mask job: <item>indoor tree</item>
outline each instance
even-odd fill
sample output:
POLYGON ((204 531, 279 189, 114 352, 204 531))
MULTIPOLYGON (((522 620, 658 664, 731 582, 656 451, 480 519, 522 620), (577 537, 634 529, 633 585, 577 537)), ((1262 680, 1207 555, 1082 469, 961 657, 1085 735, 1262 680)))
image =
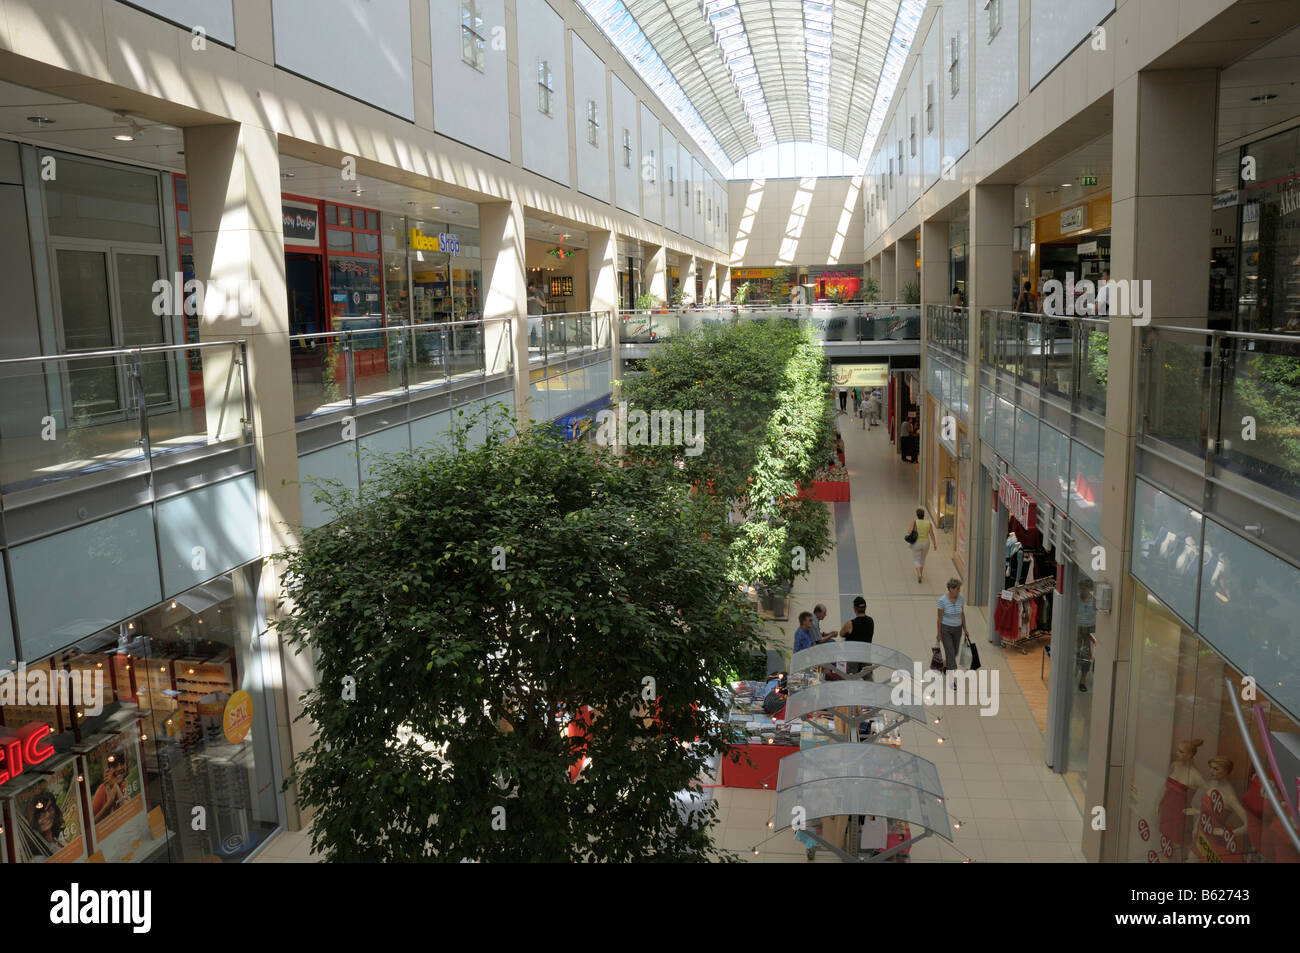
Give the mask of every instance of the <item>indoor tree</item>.
POLYGON ((511 443, 499 426, 478 449, 440 450, 388 458, 373 476, 383 495, 321 490, 338 516, 288 555, 284 580, 287 612, 277 626, 298 649, 313 652, 320 681, 303 699, 315 739, 295 764, 301 804, 313 812, 312 847, 334 861, 617 861, 710 858, 713 808, 690 828, 681 822, 675 794, 695 785, 709 757, 725 748, 727 725, 714 714, 718 681, 746 664, 760 643, 756 619, 726 580, 727 553, 712 531, 714 524, 669 469, 653 461, 623 459, 531 429, 511 443))

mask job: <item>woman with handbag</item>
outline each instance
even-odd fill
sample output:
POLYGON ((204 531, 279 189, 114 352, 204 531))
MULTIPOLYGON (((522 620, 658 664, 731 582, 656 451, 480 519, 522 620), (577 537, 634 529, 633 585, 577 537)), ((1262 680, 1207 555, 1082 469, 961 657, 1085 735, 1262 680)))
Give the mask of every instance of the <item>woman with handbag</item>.
POLYGON ((947 583, 946 594, 939 597, 938 604, 936 642, 942 645, 945 657, 944 664, 944 673, 958 670, 958 658, 963 635, 969 636, 964 611, 964 599, 961 595, 961 581, 956 578, 950 578, 947 583))
POLYGON ((931 524, 925 517, 925 510, 919 507, 916 511, 916 517, 905 539, 910 545, 914 564, 917 574, 918 584, 922 584, 924 564, 929 553, 934 547, 934 536, 931 524))

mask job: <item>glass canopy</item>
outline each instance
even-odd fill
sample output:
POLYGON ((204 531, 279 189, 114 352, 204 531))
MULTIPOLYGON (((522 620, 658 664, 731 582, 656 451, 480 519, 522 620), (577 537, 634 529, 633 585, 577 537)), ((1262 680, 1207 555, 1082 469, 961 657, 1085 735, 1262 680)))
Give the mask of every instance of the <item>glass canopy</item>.
POLYGON ((924 759, 893 747, 842 742, 809 749, 785 757, 779 762, 775 816, 781 828, 789 827, 800 808, 806 821, 841 815, 871 815, 908 821, 951 840, 951 830, 936 765, 924 759))
POLYGON ((793 693, 788 698, 785 717, 787 721, 809 714, 830 709, 849 707, 881 709, 898 713, 914 721, 925 723, 925 716, 922 707, 918 705, 897 703, 891 698, 893 688, 890 684, 855 680, 845 680, 818 684, 793 693))
POLYGON ((913 659, 891 648, 871 643, 844 641, 815 645, 793 654, 789 664, 789 671, 793 673, 828 665, 833 665, 841 661, 881 666, 892 671, 902 671, 912 674, 915 664, 913 659))
POLYGON ((856 175, 874 143, 924 10, 924 0, 578 0, 581 5, 723 173, 733 178, 766 175, 856 175), (796 144, 803 148, 788 161, 778 147, 796 144))

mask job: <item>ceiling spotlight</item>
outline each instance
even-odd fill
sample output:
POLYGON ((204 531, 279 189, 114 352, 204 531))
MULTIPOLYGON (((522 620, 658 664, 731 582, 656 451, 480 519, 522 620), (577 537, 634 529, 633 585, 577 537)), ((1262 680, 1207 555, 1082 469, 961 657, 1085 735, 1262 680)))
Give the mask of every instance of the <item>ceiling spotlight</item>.
POLYGON ((282 171, 281 176, 283 179, 287 179, 292 178, 296 176, 296 172, 289 170, 285 171, 282 171))
POLYGON ((1277 98, 1277 94, 1273 93, 1265 93, 1250 97, 1250 102, 1261 103, 1269 102, 1277 98))
POLYGON ((35 124, 39 127, 43 128, 44 126, 54 124, 55 120, 43 115, 37 115, 26 117, 28 121, 35 124))
POLYGON ((142 127, 135 119, 128 116, 124 113, 116 113, 115 120, 118 124, 126 126, 127 128, 113 135, 113 139, 120 142, 131 142, 141 135, 143 131, 142 127))
POLYGON ((1073 183, 1067 182, 1061 184, 1061 187, 1065 188, 1072 187, 1073 183))

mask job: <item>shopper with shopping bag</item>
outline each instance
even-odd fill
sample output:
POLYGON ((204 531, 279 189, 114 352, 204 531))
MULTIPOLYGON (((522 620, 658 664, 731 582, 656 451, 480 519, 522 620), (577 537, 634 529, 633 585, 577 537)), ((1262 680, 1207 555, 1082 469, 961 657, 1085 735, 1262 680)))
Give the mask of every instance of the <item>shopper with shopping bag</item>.
POLYGON ((938 599, 937 627, 936 642, 942 645, 945 657, 944 664, 944 672, 957 671, 959 653, 963 636, 969 638, 964 611, 964 598, 961 594, 961 581, 955 577, 948 580, 945 594, 938 599))

